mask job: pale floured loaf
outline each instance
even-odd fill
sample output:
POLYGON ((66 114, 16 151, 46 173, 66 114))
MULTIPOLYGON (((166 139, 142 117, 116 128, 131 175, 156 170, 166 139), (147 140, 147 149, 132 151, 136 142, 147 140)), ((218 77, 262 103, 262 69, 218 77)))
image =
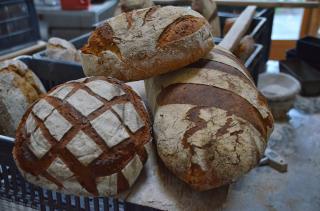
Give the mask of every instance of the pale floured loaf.
POLYGON ((273 128, 273 118, 265 99, 257 90, 251 78, 241 63, 237 60, 235 56, 220 48, 215 47, 213 51, 204 58, 178 71, 151 78, 146 81, 147 96, 154 115, 154 123, 153 127, 159 156, 167 167, 178 177, 197 190, 203 191, 230 183, 256 166, 263 155, 266 147, 268 138, 273 128))
POLYGON ((48 40, 46 51, 48 58, 56 60, 69 61, 80 63, 80 53, 71 42, 68 41, 60 38, 53 37, 48 40))
POLYGON ((139 175, 147 158, 147 153, 144 146, 151 140, 151 128, 148 114, 140 97, 128 86, 114 79, 102 77, 92 77, 69 82, 55 88, 28 109, 21 122, 18 129, 13 153, 15 161, 22 174, 29 182, 45 188, 72 194, 91 196, 113 196, 131 187, 139 175))
POLYGON ((40 96, 46 92, 41 82, 37 76, 28 68, 26 64, 18 60, 8 60, 6 61, 0 62, 0 134, 3 135, 14 136, 20 120, 30 104, 37 100, 40 96))
POLYGON ((117 78, 124 81, 131 81, 144 79, 178 69, 196 61, 210 51, 213 46, 213 42, 208 23, 205 18, 195 11, 181 7, 166 6, 168 7, 154 7, 123 13, 106 21, 93 32, 89 39, 87 44, 83 47, 81 56, 83 68, 86 75, 90 76, 95 75, 109 76, 117 78))

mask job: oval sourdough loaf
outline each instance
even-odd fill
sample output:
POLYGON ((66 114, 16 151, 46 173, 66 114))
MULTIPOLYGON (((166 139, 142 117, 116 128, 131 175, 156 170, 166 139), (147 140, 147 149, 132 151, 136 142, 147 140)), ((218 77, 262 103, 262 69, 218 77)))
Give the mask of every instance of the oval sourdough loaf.
POLYGON ((50 58, 56 60, 60 60, 76 62, 80 63, 80 53, 75 47, 73 44, 63 39, 62 39, 54 37, 48 40, 47 48, 46 49, 46 53, 49 59, 50 58))
POLYGON ((114 79, 109 79, 102 77, 91 77, 69 82, 59 86, 54 89, 28 109, 19 126, 16 137, 16 142, 13 152, 15 161, 23 176, 31 183, 50 189, 78 195, 111 196, 131 187, 139 175, 147 158, 147 152, 143 146, 151 140, 151 128, 148 114, 140 97, 128 86, 114 79))
POLYGON ((95 75, 110 76, 126 81, 140 80, 181 68, 198 60, 212 49, 213 43, 208 22, 198 13, 192 10, 186 8, 169 6, 167 7, 154 7, 123 13, 108 20, 96 29, 89 38, 88 42, 82 49, 82 63, 85 74, 89 76, 95 75))
POLYGON ((264 97, 258 91, 242 64, 231 54, 219 48, 215 47, 206 57, 191 65, 178 71, 151 78, 146 81, 147 96, 154 115, 154 133, 157 144, 158 154, 168 168, 177 176, 195 189, 202 191, 228 184, 257 165, 265 150, 268 138, 273 128, 273 118, 264 97))
POLYGON ((46 92, 41 82, 35 74, 28 68, 26 64, 18 60, 8 60, 0 63, 0 134, 5 135, 14 136, 19 123, 22 117, 28 106, 40 97, 40 95, 46 92))

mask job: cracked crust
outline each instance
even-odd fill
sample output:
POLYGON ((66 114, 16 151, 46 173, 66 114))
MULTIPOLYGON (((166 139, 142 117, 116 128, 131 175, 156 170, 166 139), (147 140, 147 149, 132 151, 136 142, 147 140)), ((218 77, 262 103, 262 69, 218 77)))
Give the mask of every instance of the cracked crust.
POLYGON ((132 11, 128 13, 124 13, 108 20, 102 25, 95 30, 89 39, 88 44, 82 48, 82 62, 85 74, 89 76, 94 75, 112 76, 121 80, 128 81, 140 80, 172 71, 192 63, 199 59, 211 50, 213 46, 212 38, 208 23, 199 13, 185 8, 168 6, 163 8, 155 7, 132 11))
POLYGON ((30 104, 37 100, 40 96, 46 92, 41 82, 37 76, 22 62, 18 60, 8 60, 0 63, 0 127, 0 134, 5 135, 14 136, 20 120, 30 104))
POLYGON ((161 159, 170 170, 179 178, 195 189, 201 191, 212 189, 230 183, 256 166, 263 155, 270 134, 273 128, 273 118, 265 99, 258 91, 241 63, 232 56, 220 49, 215 49, 209 55, 195 63, 178 71, 152 78, 145 81, 147 96, 154 118, 154 133, 157 144, 157 150, 161 159))

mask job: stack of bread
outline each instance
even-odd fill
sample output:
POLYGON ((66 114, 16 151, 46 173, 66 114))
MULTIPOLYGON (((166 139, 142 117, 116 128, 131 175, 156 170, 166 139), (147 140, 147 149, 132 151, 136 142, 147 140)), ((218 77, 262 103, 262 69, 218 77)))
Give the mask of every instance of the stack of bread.
POLYGON ((202 191, 228 184, 256 166, 263 155, 273 124, 273 118, 264 98, 257 90, 250 76, 244 67, 233 54, 219 47, 214 47, 210 26, 206 19, 195 11, 186 8, 169 6, 167 7, 154 7, 123 13, 106 21, 93 32, 81 53, 83 69, 86 75, 91 77, 69 82, 56 88, 28 109, 21 122, 17 134, 17 141, 13 152, 17 165, 22 173, 31 182, 52 189, 75 194, 110 196, 129 188, 137 178, 148 156, 144 147, 151 139, 151 124, 145 107, 140 98, 127 86, 122 83, 145 79, 146 92, 153 118, 153 131, 158 154, 165 165, 172 173, 195 189, 202 191))

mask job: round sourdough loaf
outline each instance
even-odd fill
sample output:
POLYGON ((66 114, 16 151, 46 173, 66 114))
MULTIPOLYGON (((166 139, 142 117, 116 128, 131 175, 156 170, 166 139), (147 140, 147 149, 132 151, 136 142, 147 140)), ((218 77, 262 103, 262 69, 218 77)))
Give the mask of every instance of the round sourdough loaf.
POLYGON ((154 7, 123 13, 106 21, 93 32, 89 39, 87 44, 83 47, 81 56, 83 68, 86 75, 90 76, 95 75, 110 76, 125 81, 131 81, 144 79, 178 69, 194 62, 198 60, 212 49, 213 45, 213 41, 210 32, 210 27, 206 19, 196 12, 186 8, 169 6, 167 7, 154 7))
POLYGON ((231 182, 257 165, 264 154, 268 138, 273 128, 273 118, 264 97, 258 92, 252 80, 241 63, 233 55, 217 47, 204 58, 178 71, 148 79, 146 83, 147 96, 154 115, 154 133, 157 144, 157 151, 166 166, 178 177, 195 189, 202 191, 222 186, 231 182))
POLYGON ((139 175, 148 157, 144 145, 151 140, 151 128, 148 114, 140 97, 128 86, 114 79, 109 79, 102 77, 92 77, 69 82, 55 88, 29 108, 22 120, 18 129, 13 153, 15 161, 22 174, 29 182, 42 187, 71 194, 92 196, 109 196, 114 195, 131 187, 139 175))
POLYGON ((28 68, 26 64, 18 60, 8 60, 0 63, 0 134, 5 135, 14 136, 19 123, 25 111, 27 110, 28 106, 40 97, 40 95, 46 92, 41 82, 35 74, 28 68))
POLYGON ((54 37, 49 39, 47 44, 46 53, 49 59, 50 58, 56 60, 60 60, 76 62, 80 63, 80 53, 75 47, 73 44, 63 39, 62 39, 54 37))

